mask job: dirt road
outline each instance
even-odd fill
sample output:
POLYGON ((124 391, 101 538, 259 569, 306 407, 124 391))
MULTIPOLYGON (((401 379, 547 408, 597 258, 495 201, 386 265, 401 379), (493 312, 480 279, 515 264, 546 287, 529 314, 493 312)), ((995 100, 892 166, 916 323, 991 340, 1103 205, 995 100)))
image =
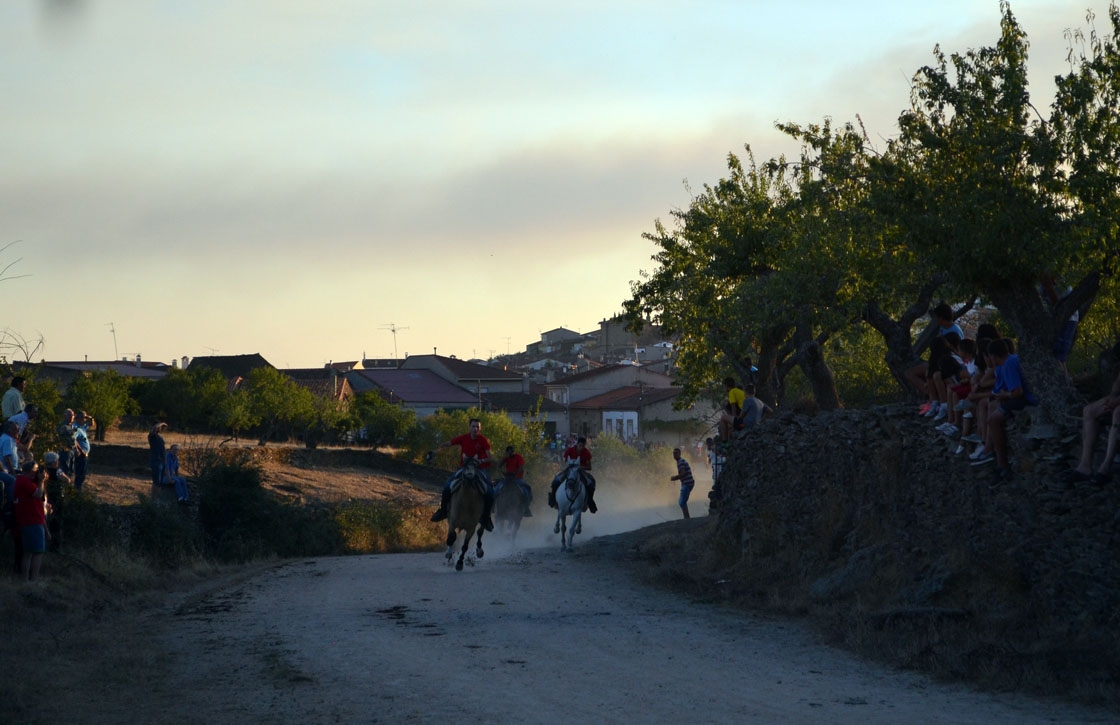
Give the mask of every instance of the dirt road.
POLYGON ((173 613, 152 613, 153 645, 165 653, 145 696, 101 708, 88 722, 490 722, 494 723, 617 722, 784 722, 879 723, 1106 722, 1106 714, 1050 702, 981 694, 868 664, 823 646, 798 623, 733 611, 644 586, 629 570, 621 539, 578 540, 575 554, 563 554, 551 547, 510 552, 493 539, 486 541, 487 557, 457 574, 438 553, 318 559, 289 563, 181 598, 173 613))

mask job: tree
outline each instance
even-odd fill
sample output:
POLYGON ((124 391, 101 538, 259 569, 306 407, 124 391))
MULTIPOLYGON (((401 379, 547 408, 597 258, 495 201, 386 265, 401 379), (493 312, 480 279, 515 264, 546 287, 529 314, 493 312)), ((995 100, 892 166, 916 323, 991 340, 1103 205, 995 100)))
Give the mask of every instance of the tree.
POLYGON ((297 384, 284 374, 272 367, 258 367, 250 373, 246 384, 249 409, 253 419, 260 421, 261 431, 259 444, 263 445, 278 434, 290 439, 293 432, 304 428, 314 419, 314 401, 311 392, 297 384))
POLYGON ((399 445, 416 425, 416 413, 398 404, 391 403, 375 391, 367 391, 355 396, 352 412, 357 427, 364 429, 366 438, 374 448, 385 445, 399 445))
POLYGON ((242 388, 225 396, 214 409, 208 420, 209 424, 221 430, 229 432, 230 436, 229 440, 238 440, 242 431, 249 429, 261 423, 260 418, 254 416, 248 392, 242 388))
POLYGON ((117 423, 121 416, 139 411, 139 406, 130 394, 129 380, 111 369, 101 371, 97 371, 81 376, 73 383, 67 396, 68 405, 75 410, 84 410, 96 420, 95 437, 96 441, 104 441, 106 429, 117 423))
POLYGON ((168 422, 177 430, 197 430, 208 426, 213 413, 227 396, 227 382, 218 370, 204 366, 185 369, 173 368, 162 378, 152 381, 145 380, 135 393, 143 411, 168 422))
MULTIPOLYGON (((1061 410, 1075 405, 1073 390, 1050 350, 1064 322, 1075 309, 1087 313, 1100 289, 1101 277, 1112 273, 1117 252, 1116 235, 1120 108, 1117 104, 1119 65, 1114 36, 1106 41, 1095 37, 1087 55, 1058 83, 1059 89, 1049 122, 1041 118, 1030 99, 1027 84, 1027 39, 1005 2, 998 44, 948 57, 935 49, 936 65, 920 69, 914 79, 911 108, 899 118, 901 134, 884 155, 882 183, 876 186, 877 206, 905 231, 907 244, 936 271, 943 271, 954 284, 979 294, 1000 310, 1039 394, 1052 407, 1061 410), (1044 273, 1072 280, 1074 292, 1052 309, 1047 309, 1036 288, 1044 273)), ((1120 30, 1114 5, 1110 12, 1114 30, 1120 30)))

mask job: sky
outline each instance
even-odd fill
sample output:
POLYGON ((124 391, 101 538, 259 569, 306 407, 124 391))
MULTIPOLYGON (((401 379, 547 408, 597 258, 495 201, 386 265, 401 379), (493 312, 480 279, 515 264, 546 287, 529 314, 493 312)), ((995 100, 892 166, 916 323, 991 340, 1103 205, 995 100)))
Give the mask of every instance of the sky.
MULTIPOLYGON (((0 292, 9 359, 84 360, 141 359, 167 362, 184 357, 259 353, 277 367, 319 367, 329 362, 433 353, 469 359, 516 353, 554 327, 589 332, 619 311, 657 249, 641 236, 726 175, 726 156, 750 146, 759 161, 798 150, 773 124, 863 121, 873 139, 891 138, 909 101, 910 80, 938 44, 947 53, 996 44, 999 31, 999 1, 654 0, 535 2, 528 0, 377 2, 370 0, 6 0, 0 6, 0 292)), ((1018 0, 1011 8, 1029 38, 1032 100, 1045 113, 1053 96, 1052 76, 1068 71, 1066 29, 1084 28, 1087 8, 1097 13, 1096 28, 1108 29, 1107 0, 1018 0)))

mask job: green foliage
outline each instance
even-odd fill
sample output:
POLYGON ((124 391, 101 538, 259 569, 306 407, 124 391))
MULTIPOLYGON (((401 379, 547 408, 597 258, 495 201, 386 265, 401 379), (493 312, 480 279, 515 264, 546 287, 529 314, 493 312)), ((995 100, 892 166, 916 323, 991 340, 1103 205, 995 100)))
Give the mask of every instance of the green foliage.
POLYGON ((57 386, 49 380, 38 381, 33 373, 23 373, 27 380, 23 395, 26 403, 37 405, 40 411, 38 417, 29 424, 32 432, 36 437, 32 450, 40 457, 45 451, 57 449, 58 439, 55 430, 64 409, 57 386))
POLYGON ((251 415, 262 427, 261 441, 265 441, 277 434, 288 439, 296 429, 301 431, 315 419, 314 397, 309 390, 300 386, 275 368, 259 366, 250 373, 247 384, 249 410, 251 415))
POLYGON ((327 508, 302 508, 280 500, 262 488, 262 470, 245 454, 234 454, 227 458, 212 457, 208 464, 203 466, 197 478, 200 493, 199 520, 204 533, 206 553, 222 561, 243 562, 251 559, 272 556, 309 556, 331 554, 341 550, 341 539, 327 508))
POLYGON ((312 417, 304 432, 304 443, 309 448, 314 448, 322 442, 335 442, 341 439, 351 428, 352 419, 350 402, 322 396, 312 396, 312 417))
POLYGON ((354 502, 342 506, 334 516, 346 551, 357 553, 386 553, 437 548, 443 544, 444 530, 430 525, 426 521, 427 517, 422 512, 402 508, 398 505, 381 502, 354 502))
POLYGON ((148 560, 157 568, 172 569, 180 567, 201 556, 203 552, 203 539, 200 531, 187 512, 180 507, 170 507, 144 498, 140 504, 129 543, 132 553, 148 560))
MULTIPOLYGON (((485 412, 473 408, 468 410, 442 411, 425 418, 413 429, 405 443, 405 455, 411 460, 420 462, 428 451, 435 451, 436 455, 432 464, 450 470, 458 469, 460 462, 460 453, 457 447, 437 451, 439 445, 469 431, 469 420, 476 417, 481 421, 481 433, 490 441, 492 448, 491 456, 495 463, 503 457, 505 447, 510 444, 528 460, 539 451, 539 432, 536 439, 530 439, 530 434, 526 429, 515 425, 505 413, 485 412)), ((496 464, 491 469, 496 470, 496 464)))
POLYGON ((143 380, 133 388, 133 392, 143 413, 168 422, 175 430, 194 431, 205 429, 211 422, 213 411, 219 407, 227 396, 227 383, 218 370, 204 366, 185 369, 171 368, 164 377, 153 381, 143 380))
POLYGON ((372 446, 397 445, 404 441, 417 424, 416 413, 400 405, 389 402, 376 392, 370 391, 355 396, 352 408, 352 415, 358 428, 365 428, 365 436, 372 446))
POLYGON ((260 420, 254 416, 252 409, 248 392, 242 388, 224 397, 213 410, 208 420, 210 424, 220 430, 229 432, 234 438, 238 438, 241 432, 259 424, 260 420))
POLYGON ((66 399, 68 406, 76 411, 84 410, 96 420, 95 438, 100 441, 104 440, 105 431, 123 415, 136 413, 139 409, 137 402, 131 397, 129 380, 110 368, 109 370, 96 371, 78 378, 71 387, 66 399))
POLYGON ((1049 120, 1041 118, 1028 94, 1026 64, 1028 44, 1007 3, 1002 3, 1001 35, 993 46, 950 55, 934 50, 935 62, 914 74, 910 107, 899 118, 900 133, 879 152, 861 127, 781 123, 777 127, 803 144, 798 162, 777 158, 760 165, 728 156, 728 176, 695 195, 688 209, 672 211, 672 228, 656 221, 654 233, 644 235, 655 245, 654 269, 634 283, 624 309, 632 329, 651 319, 669 336, 678 336, 677 376, 684 405, 704 395, 713 382, 741 367, 741 357, 752 354, 759 368, 760 398, 772 379, 781 384, 796 364, 815 377, 808 389, 821 401, 827 380, 808 351, 828 352, 827 361, 852 379, 838 382, 848 401, 881 399, 880 381, 893 381, 923 348, 910 338, 910 322, 924 316, 932 296, 966 301, 980 297, 997 306, 1029 365, 1037 366, 1046 391, 1062 387, 1058 367, 1048 352, 1068 315, 1080 309, 1087 339, 1099 345, 1113 331, 1118 289, 1109 281, 1119 270, 1120 222, 1120 11, 1110 6, 1111 35, 1073 33, 1069 74, 1061 77, 1049 120), (865 319, 884 337, 880 355, 894 367, 894 376, 857 358, 868 348, 848 332, 865 319), (1053 310, 1045 309, 1035 287, 1044 273, 1069 280, 1075 291, 1053 310), (821 345, 839 333, 844 339, 821 345))

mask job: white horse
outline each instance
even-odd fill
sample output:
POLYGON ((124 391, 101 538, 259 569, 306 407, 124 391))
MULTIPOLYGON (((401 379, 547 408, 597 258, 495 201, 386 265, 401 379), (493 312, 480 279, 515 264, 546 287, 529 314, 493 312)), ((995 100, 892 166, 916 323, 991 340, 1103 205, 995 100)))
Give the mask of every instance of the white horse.
POLYGON ((581 518, 587 494, 587 490, 583 482, 578 464, 569 465, 564 474, 564 482, 557 488, 556 495, 558 514, 554 532, 561 534, 561 551, 573 551, 572 546, 574 535, 581 532, 581 518), (570 527, 567 527, 567 519, 570 515, 572 518, 570 527))

